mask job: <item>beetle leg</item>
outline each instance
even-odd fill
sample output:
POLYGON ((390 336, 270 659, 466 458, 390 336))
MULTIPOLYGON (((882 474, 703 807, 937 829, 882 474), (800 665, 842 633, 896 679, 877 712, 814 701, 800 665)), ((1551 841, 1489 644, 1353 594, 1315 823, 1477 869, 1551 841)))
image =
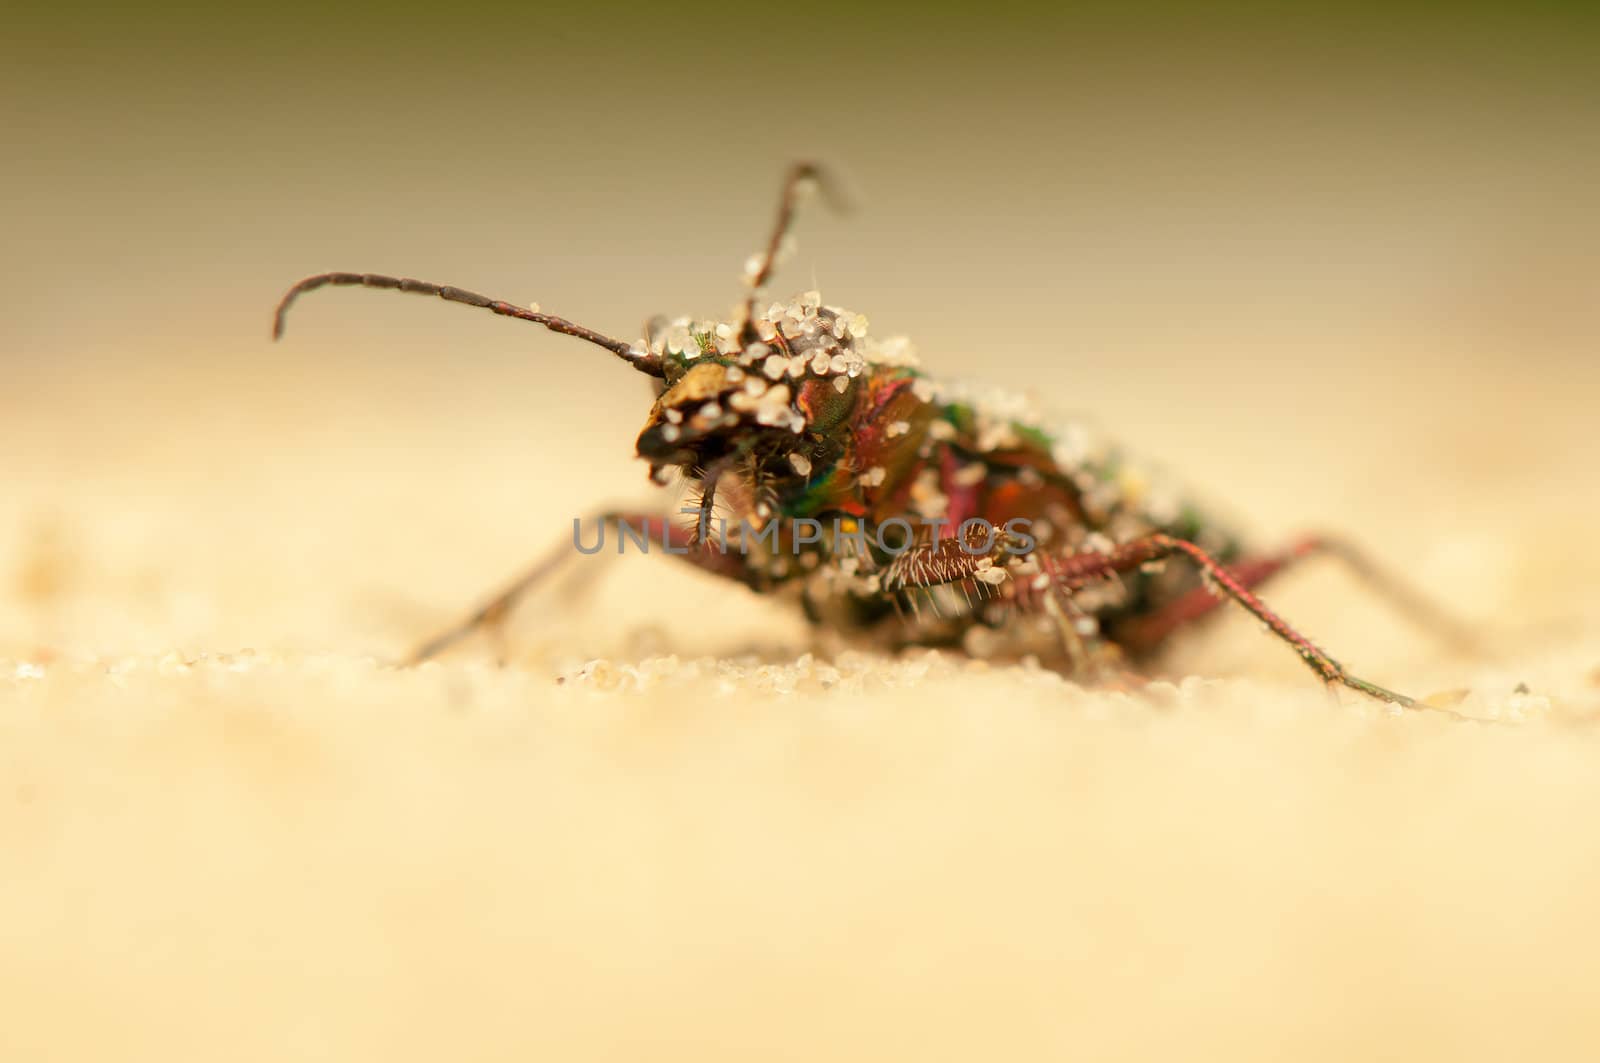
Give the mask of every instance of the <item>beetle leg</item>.
POLYGON ((402 663, 408 666, 414 666, 434 657, 478 630, 487 630, 499 635, 506 620, 522 598, 555 571, 568 555, 568 549, 563 546, 549 552, 528 570, 488 600, 463 620, 432 637, 412 651, 402 663))
POLYGON ((1315 555, 1333 556, 1342 562, 1363 585, 1420 630, 1429 632, 1463 654, 1481 655, 1486 651, 1482 640, 1468 627, 1442 609, 1426 596, 1376 563, 1357 547, 1343 540, 1326 536, 1312 535, 1304 538, 1287 552, 1294 559, 1315 555))
MULTIPOLYGON (((481 629, 498 635, 521 600, 558 569, 575 552, 572 546, 563 544, 549 552, 524 573, 491 597, 463 620, 426 641, 404 659, 404 664, 415 665, 432 658, 481 629)), ((601 513, 595 518, 616 535, 623 524, 640 531, 647 540, 665 543, 669 554, 716 575, 743 580, 746 571, 742 556, 699 547, 697 530, 680 527, 664 514, 613 512, 601 513)))
MULTIPOLYGON (((1207 586, 1198 587, 1145 615, 1130 618, 1115 625, 1114 637, 1132 652, 1141 653, 1152 651, 1179 629, 1216 611, 1225 602, 1207 586)), ((1305 556, 1291 551, 1260 557, 1249 557, 1228 563, 1227 570, 1242 587, 1253 590, 1305 556)))
POLYGON ((1044 609, 1051 618, 1063 650, 1074 675, 1084 675, 1089 672, 1090 660, 1084 640, 1077 627, 1077 620, 1083 616, 1083 611, 1074 603, 1070 594, 1058 591, 1044 596, 1044 609))
POLYGON ((1065 555, 1038 555, 1041 568, 1054 584, 1070 592, 1110 576, 1131 572, 1148 563, 1171 557, 1181 557, 1196 565, 1210 588, 1217 594, 1229 598, 1261 621, 1271 633, 1292 647, 1310 669, 1328 684, 1339 684, 1378 699, 1406 707, 1424 707, 1408 697, 1355 676, 1269 608, 1241 580, 1194 542, 1158 533, 1117 545, 1107 552, 1091 551, 1065 555))
POLYGON ((996 563, 1004 544, 990 531, 986 547, 978 548, 976 538, 965 540, 954 536, 916 543, 897 554, 885 568, 881 580, 884 590, 897 591, 989 580, 991 572, 1005 573, 996 563))
POLYGON ((915 606, 918 594, 931 594, 933 587, 957 585, 965 592, 974 587, 981 597, 991 592, 999 594, 1007 583, 1013 584, 1009 600, 1026 608, 1037 607, 1048 616, 1069 676, 1102 678, 1122 671, 1116 666, 1122 657, 1117 648, 1096 637, 1085 637, 1078 624, 1088 615, 1071 596, 1075 588, 1050 582, 1032 583, 1032 576, 1014 583, 1012 572, 1000 565, 1007 543, 997 538, 988 552, 978 552, 976 537, 963 542, 958 536, 920 542, 902 552, 885 568, 880 585, 884 592, 894 596, 907 595, 915 606))
MULTIPOLYGON (((1333 556, 1343 562, 1364 585, 1415 626, 1441 638, 1461 652, 1481 652, 1480 644, 1472 632, 1409 586, 1375 564, 1360 551, 1346 542, 1313 534, 1300 539, 1283 551, 1229 563, 1226 569, 1246 589, 1257 587, 1302 560, 1321 555, 1333 556)), ((1182 626, 1206 616, 1223 603, 1208 588, 1198 588, 1146 616, 1131 619, 1118 626, 1116 639, 1136 652, 1151 650, 1182 626)))

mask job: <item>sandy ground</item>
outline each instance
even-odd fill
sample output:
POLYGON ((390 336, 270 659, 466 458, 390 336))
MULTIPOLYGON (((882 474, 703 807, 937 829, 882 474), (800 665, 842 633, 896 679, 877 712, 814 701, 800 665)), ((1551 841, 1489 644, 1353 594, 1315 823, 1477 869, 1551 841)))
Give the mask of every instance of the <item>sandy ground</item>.
POLYGON ((561 584, 519 617, 505 669, 479 645, 414 671, 384 663, 555 540, 577 510, 649 492, 628 456, 634 413, 586 392, 544 393, 515 366, 447 382, 425 365, 334 364, 314 343, 267 366, 243 359, 35 368, 7 404, 11 472, 0 508, 0 1054, 9 1059, 472 1059, 1591 1058, 1600 1041, 1591 995, 1600 971, 1600 677, 1599 564, 1580 547, 1596 516, 1587 417, 1594 372, 1570 368, 1531 382, 1511 364, 1444 374, 1388 366, 1361 423, 1292 403, 1256 403, 1259 421, 1205 434, 1174 404, 1148 444, 1226 498, 1271 539, 1314 520, 1359 537, 1487 634, 1493 656, 1462 660, 1396 622, 1328 567, 1287 577, 1270 598, 1366 676, 1421 696, 1464 688, 1469 725, 1325 693, 1247 621, 1225 617, 1181 643, 1143 694, 1088 691, 1037 669, 988 667, 942 656, 811 655, 802 626, 737 589, 637 556, 606 564, 587 595, 561 584), (1292 465, 1251 438, 1299 440, 1292 465))

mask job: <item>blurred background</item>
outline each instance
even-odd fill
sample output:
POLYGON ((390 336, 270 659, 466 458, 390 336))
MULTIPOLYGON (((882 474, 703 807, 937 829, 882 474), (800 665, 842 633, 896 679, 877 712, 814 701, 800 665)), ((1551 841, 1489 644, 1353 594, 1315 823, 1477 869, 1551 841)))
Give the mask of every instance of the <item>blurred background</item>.
POLYGON ((0 27, 0 950, 0 993, 26 1021, 0 1023, 8 1058, 495 1058, 916 1058, 1498 1056, 1591 1050, 1600 854, 1585 829, 1599 795, 1589 718, 1600 711, 1595 400, 1600 394, 1600 18, 1580 5, 671 5, 312 5, 12 4, 0 27), (1167 465, 1263 546, 1310 527, 1349 534, 1484 632, 1494 655, 1465 662, 1398 624, 1332 569, 1317 567, 1274 586, 1272 602, 1367 676, 1419 695, 1466 687, 1463 711, 1529 722, 1511 733, 1327 703, 1295 658, 1234 617, 1195 632, 1162 669, 1233 680, 1157 687, 1148 699, 1084 691, 1023 670, 969 675, 954 665, 811 662, 799 624, 747 595, 642 557, 617 562, 585 605, 555 594, 530 610, 511 645, 523 668, 494 670, 480 647, 419 673, 378 668, 567 534, 572 516, 652 492, 631 448, 650 401, 647 383, 592 348, 483 313, 391 293, 323 290, 300 302, 282 343, 268 340, 271 307, 295 279, 323 270, 382 271, 471 288, 632 339, 651 313, 722 315, 767 231, 784 167, 802 157, 833 164, 855 195, 854 214, 807 210, 777 294, 810 288, 915 341, 932 372, 1021 389, 1167 465), (757 664, 706 664, 634 684, 640 660, 758 650, 757 664))
MULTIPOLYGON (((9 349, 55 342, 90 325, 83 296, 129 341, 216 345, 252 287, 348 255, 530 288, 578 314, 631 321, 657 305, 722 307, 729 274, 765 227, 779 168, 798 156, 827 158, 855 178, 864 209, 848 223, 808 218, 800 273, 910 329, 954 371, 981 348, 995 374, 1079 373, 1228 333, 1235 346, 1417 321, 1431 308, 1437 348, 1478 336, 1477 352, 1535 343, 1552 359, 1575 294, 1556 283, 1588 245, 1594 142, 1593 16, 1567 5, 1429 11, 1340 5, 1279 14, 1251 7, 1100 7, 889 10, 607 7, 350 7, 285 4, 214 15, 197 6, 19 8, 7 20, 8 281, 23 312, 8 315, 9 349), (1540 322, 1547 335, 1503 335, 1540 322)), ((354 336, 385 350, 428 326, 451 338, 477 325, 469 350, 526 350, 534 338, 412 310, 375 306, 354 336)))
MULTIPOLYGON (((542 307, 627 338, 653 313, 724 314, 738 298, 741 264, 764 238, 785 164, 818 157, 841 170, 859 204, 848 218, 809 210, 778 293, 810 287, 871 317, 875 333, 911 335, 932 371, 1024 389, 1173 467, 1260 540, 1330 525, 1420 565, 1446 534, 1500 538, 1524 519, 1574 535, 1546 574, 1478 572, 1509 584, 1598 571, 1576 539, 1591 517, 1600 199, 1596 17, 1574 5, 1396 6, 1108 5, 883 8, 699 6, 285 5, 218 10, 192 5, 16 7, 1 39, 6 313, 0 323, 7 493, 24 589, 57 553, 85 557, 84 584, 178 576, 189 602, 153 602, 135 630, 12 612, 0 632, 12 653, 34 642, 137 651, 172 642, 325 645, 304 606, 373 651, 399 635, 348 613, 352 588, 386 617, 410 601, 422 614, 474 595, 528 558, 575 514, 649 491, 630 449, 648 402, 647 385, 586 347, 479 313, 388 294, 322 291, 299 306, 285 343, 268 342, 268 313, 284 286, 329 268, 416 276, 542 307)), ((1527 609, 1514 590, 1483 608, 1527 609)))

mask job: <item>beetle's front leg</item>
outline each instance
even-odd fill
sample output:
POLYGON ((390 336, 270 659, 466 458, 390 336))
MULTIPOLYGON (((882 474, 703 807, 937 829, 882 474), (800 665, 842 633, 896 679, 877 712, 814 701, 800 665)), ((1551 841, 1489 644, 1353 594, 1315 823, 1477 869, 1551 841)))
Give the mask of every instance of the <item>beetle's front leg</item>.
POLYGON ((1017 574, 1002 564, 1007 556, 1019 556, 1020 544, 998 530, 986 529, 967 538, 950 537, 919 543, 897 555, 880 580, 884 592, 896 596, 906 594, 915 606, 915 593, 944 585, 959 585, 970 596, 1008 593, 1015 604, 1039 608, 1050 621, 1070 675, 1080 677, 1095 676, 1115 670, 1103 647, 1087 636, 1081 626, 1087 617, 1066 588, 1047 583, 1036 588, 1026 576, 1006 593, 1000 589, 1017 574))
MULTIPOLYGON (((434 657, 479 630, 498 632, 523 598, 551 575, 578 550, 575 541, 573 545, 564 544, 550 551, 524 573, 491 597, 463 620, 423 643, 403 661, 408 665, 415 665, 434 657)), ((638 533, 643 540, 661 543, 669 554, 715 575, 742 581, 748 576, 743 555, 724 552, 699 543, 697 531, 679 526, 665 514, 618 511, 605 511, 590 518, 615 536, 620 536, 624 526, 638 533)))
POLYGON ((996 586, 1005 581, 1005 571, 997 563, 1013 543, 1007 534, 986 525, 970 529, 966 536, 953 536, 923 541, 909 546, 897 553, 885 568, 881 577, 881 586, 886 592, 898 593, 944 585, 969 583, 996 586))

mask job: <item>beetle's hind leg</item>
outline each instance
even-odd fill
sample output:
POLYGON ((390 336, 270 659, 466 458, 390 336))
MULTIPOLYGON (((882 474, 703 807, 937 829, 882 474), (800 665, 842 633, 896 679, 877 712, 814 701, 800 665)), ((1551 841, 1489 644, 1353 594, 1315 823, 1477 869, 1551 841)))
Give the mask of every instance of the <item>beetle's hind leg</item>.
MULTIPOLYGON (((1481 641, 1471 631, 1401 579, 1384 570, 1353 545, 1324 535, 1310 535, 1297 540, 1285 550, 1261 556, 1251 556, 1228 564, 1227 570, 1246 590, 1258 587, 1291 567, 1314 557, 1329 556, 1339 559, 1367 589, 1415 627, 1438 638, 1462 653, 1482 653, 1481 641)), ((1179 629, 1214 612, 1224 601, 1204 586, 1178 598, 1147 615, 1122 621, 1114 637, 1134 652, 1149 652, 1179 629)))
MULTIPOLYGON (((1070 590, 1110 576, 1131 572, 1148 563, 1178 556, 1196 565, 1212 593, 1231 600, 1259 619, 1273 635, 1289 645, 1313 672, 1330 686, 1337 684, 1378 699, 1409 708, 1428 708, 1411 698, 1355 676, 1266 605, 1247 584, 1195 543, 1159 533, 1120 544, 1105 552, 1087 552, 1050 557, 1041 555, 1041 566, 1054 584, 1070 590)), ((1257 574, 1255 580, 1258 584, 1267 575, 1257 574)))
POLYGON ((1371 592, 1418 629, 1429 633, 1463 654, 1480 655, 1486 651, 1484 642, 1473 630, 1440 607, 1427 596, 1413 589, 1410 584, 1379 565, 1353 544, 1333 537, 1315 535, 1305 537, 1290 550, 1294 557, 1329 556, 1336 558, 1371 592))

